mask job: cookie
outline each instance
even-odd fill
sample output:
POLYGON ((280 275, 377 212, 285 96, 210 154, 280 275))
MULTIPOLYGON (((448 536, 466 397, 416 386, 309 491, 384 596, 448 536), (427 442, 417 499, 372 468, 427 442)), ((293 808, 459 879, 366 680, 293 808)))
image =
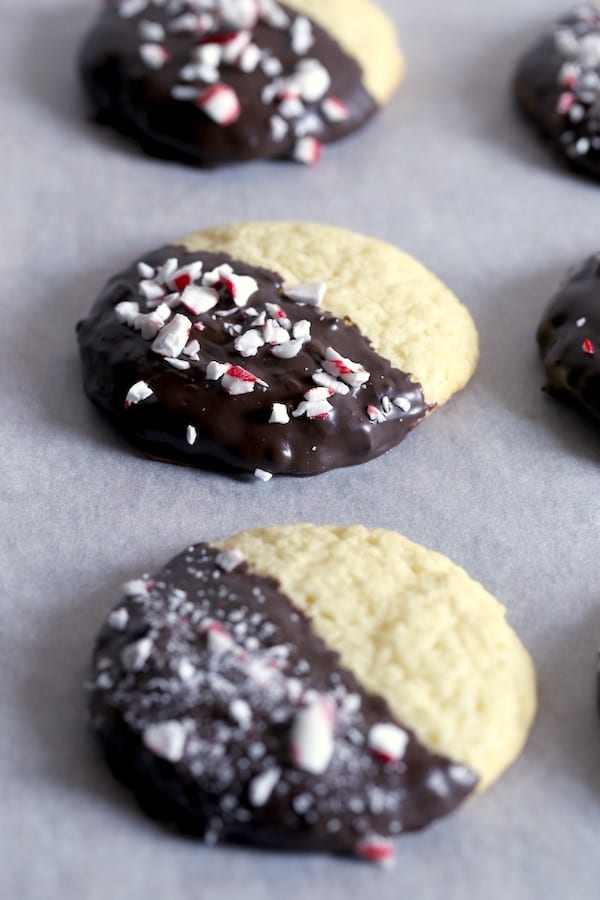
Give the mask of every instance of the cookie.
POLYGON ((528 50, 518 65, 515 81, 516 96, 525 112, 549 139, 562 158, 575 170, 600 178, 600 11, 594 5, 580 4, 563 17, 528 50))
POLYGON ((96 644, 90 688, 91 722, 115 773, 132 788, 147 811, 211 842, 231 840, 296 849, 351 853, 384 863, 394 852, 385 838, 421 828, 455 809, 476 787, 485 788, 512 762, 524 743, 535 709, 535 681, 530 659, 505 621, 503 607, 451 562, 388 531, 297 525, 242 533, 224 544, 192 546, 157 573, 126 585, 124 597, 110 614, 96 644))
POLYGON ((600 418, 600 254, 596 254, 570 272, 567 279, 555 295, 545 313, 537 334, 538 343, 543 357, 548 379, 546 392, 577 406, 596 418, 600 418))
POLYGON ((433 407, 442 403, 469 380, 477 362, 478 336, 469 314, 448 289, 414 260, 387 244, 329 226, 274 222, 239 224, 199 233, 146 255, 107 283, 89 317, 78 326, 86 393, 134 444, 153 457, 200 466, 210 459, 238 471, 255 472, 266 480, 272 473, 310 475, 371 460, 400 442, 433 407))
POLYGON ((114 0, 106 5, 82 46, 80 57, 81 78, 97 118, 135 139, 147 153, 205 167, 264 158, 288 158, 307 165, 317 163, 325 144, 342 138, 363 126, 392 95, 402 76, 403 64, 391 20, 369 0, 294 0, 285 4, 267 0, 114 0))

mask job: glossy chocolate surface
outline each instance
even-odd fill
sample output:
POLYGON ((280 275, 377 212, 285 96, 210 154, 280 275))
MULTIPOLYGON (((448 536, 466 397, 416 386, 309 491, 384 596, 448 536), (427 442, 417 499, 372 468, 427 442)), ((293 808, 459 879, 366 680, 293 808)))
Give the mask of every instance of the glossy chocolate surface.
POLYGON ((542 352, 548 378, 547 390, 554 395, 576 404, 596 418, 600 418, 600 255, 595 255, 572 271, 549 305, 538 331, 538 342, 542 352))
POLYGON ((294 158, 309 165, 317 161, 321 144, 337 140, 361 127, 377 110, 376 103, 363 86, 361 68, 322 28, 280 4, 262 4, 267 11, 253 24, 240 28, 241 20, 227 15, 227 9, 237 4, 216 3, 217 13, 202 12, 212 4, 173 2, 130 5, 129 11, 142 8, 130 15, 125 1, 108 3, 83 44, 80 56, 80 74, 97 118, 134 138, 148 153, 206 167, 261 158, 294 158), (227 102, 214 118, 201 108, 203 96, 217 85, 227 85, 229 101, 241 107, 234 121, 228 121, 227 102), (231 61, 213 65, 213 56, 221 54, 242 34, 261 54, 257 64, 253 49, 245 58, 231 50, 231 61), (308 79, 299 73, 308 60, 318 62, 308 79), (210 65, 198 65, 199 58, 209 60, 210 65), (298 40, 298 20, 303 20, 298 40))
POLYGON ((147 811, 209 841, 232 840, 294 849, 350 852, 380 862, 388 851, 375 836, 394 835, 421 828, 456 808, 478 781, 468 768, 427 750, 404 725, 395 721, 383 697, 367 693, 330 648, 314 634, 310 622, 279 589, 277 581, 250 573, 245 562, 220 554, 208 544, 190 547, 153 577, 125 586, 126 597, 113 610, 97 641, 92 672, 90 703, 92 725, 116 774, 132 788, 147 811))
POLYGON ((265 470, 269 473, 309 475, 370 460, 397 445, 428 412, 421 387, 375 352, 366 337, 354 326, 316 307, 291 301, 284 296, 280 275, 232 260, 226 254, 190 253, 182 247, 168 246, 143 257, 143 263, 157 270, 173 257, 180 267, 201 261, 204 273, 228 262, 238 276, 254 278, 258 289, 242 308, 235 307, 226 286, 219 285, 219 301, 211 311, 195 315, 181 305, 176 294, 170 294, 171 317, 184 314, 199 345, 195 360, 182 354, 171 362, 152 349, 152 341, 117 316, 115 306, 133 300, 145 315, 155 307, 142 296, 137 262, 108 281, 88 318, 77 325, 86 390, 91 400, 106 412, 127 438, 151 456, 202 467, 209 458, 239 471, 265 470), (234 347, 241 333, 251 330, 263 335, 273 321, 285 323, 291 337, 302 322, 310 331, 296 357, 288 359, 274 356, 280 349, 265 343, 253 357, 245 358, 234 347), (367 371, 365 384, 351 387, 338 379, 329 378, 339 392, 301 414, 307 393, 318 387, 329 347, 367 371), (208 380, 209 363, 240 366, 258 379, 251 392, 233 396, 223 390, 223 380, 208 380), (153 395, 126 408, 128 392, 138 381, 146 384, 153 395), (274 404, 285 407, 287 423, 271 422, 274 404), (194 430, 194 442, 189 443, 190 427, 194 430), (252 323, 271 320, 253 328, 252 323))
POLYGON ((521 59, 515 77, 515 88, 517 99, 524 110, 572 168, 596 177, 600 177, 600 11, 595 6, 580 4, 576 9, 556 22, 553 28, 533 45, 521 59))

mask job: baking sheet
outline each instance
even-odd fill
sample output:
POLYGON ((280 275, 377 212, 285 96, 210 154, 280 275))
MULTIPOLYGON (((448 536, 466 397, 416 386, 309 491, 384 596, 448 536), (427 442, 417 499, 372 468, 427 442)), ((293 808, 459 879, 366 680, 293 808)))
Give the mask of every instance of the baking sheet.
POLYGON ((76 46, 97 5, 85 0, 3 0, 0 35, 3 99, 0 179, 2 228, 1 481, 3 520, 0 573, 2 678, 0 887, 4 896, 41 900, 116 897, 177 900, 391 898, 596 898, 600 881, 600 727, 594 707, 597 639, 600 632, 598 434, 593 426, 547 399, 532 334, 548 298, 567 267, 600 247, 598 187, 562 172, 514 112, 507 87, 515 55, 563 5, 542 0, 381 1, 398 23, 408 59, 409 79, 388 110, 368 130, 327 151, 317 170, 266 163, 207 174, 143 157, 122 140, 84 121, 73 65, 76 46), (452 557, 504 601, 539 670, 540 714, 524 756, 493 789, 432 829, 398 841, 398 866, 392 873, 320 856, 301 857, 235 848, 209 849, 164 830, 144 817, 107 771, 86 732, 82 686, 93 637, 124 580, 161 564, 189 542, 225 536, 240 528, 300 520, 389 527, 452 557), (252 484, 139 459, 93 412, 81 392, 74 328, 107 276, 136 255, 197 228, 249 217, 325 220, 393 241, 414 254, 447 282, 474 313, 482 338, 482 361, 472 384, 392 453, 368 465, 315 478, 252 484))

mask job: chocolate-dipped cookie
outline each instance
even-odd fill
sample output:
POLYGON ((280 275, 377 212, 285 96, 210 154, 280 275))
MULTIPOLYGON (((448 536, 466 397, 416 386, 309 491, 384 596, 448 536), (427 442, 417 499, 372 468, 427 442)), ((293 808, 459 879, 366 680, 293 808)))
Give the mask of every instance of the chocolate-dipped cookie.
POLYGON ((456 808, 475 788, 487 786, 521 751, 535 708, 535 685, 530 659, 509 627, 498 603, 454 565, 390 532, 301 526, 244 533, 221 545, 193 545, 157 573, 126 585, 124 597, 110 614, 96 644, 90 688, 91 722, 115 773, 132 788, 147 811, 211 842, 232 840, 285 848, 351 853, 376 862, 388 862, 394 853, 386 838, 422 828, 456 808))
POLYGON ((201 466, 211 459, 239 471, 253 472, 267 480, 273 473, 309 475, 370 460, 400 442, 431 409, 461 388, 471 375, 477 361, 477 334, 469 315, 452 294, 418 264, 389 245, 333 228, 291 223, 247 223, 200 233, 146 255, 108 282, 88 318, 77 326, 87 394, 134 444, 153 457, 201 466))
POLYGON ((544 361, 548 380, 546 390, 551 394, 578 406, 596 419, 600 418, 600 254, 596 254, 571 271, 566 280, 551 301, 539 327, 537 337, 544 361))
POLYGON ((590 4, 579 4, 571 12, 560 19, 527 51, 519 63, 515 79, 516 96, 524 111, 550 140, 560 155, 573 169, 600 178, 600 9, 590 4))
POLYGON ((403 68, 391 21, 369 0, 297 0, 282 5, 274 0, 109 0, 86 39, 80 54, 80 73, 96 117, 135 139, 146 152, 200 166, 212 166, 261 158, 289 158, 308 165, 318 162, 323 144, 338 140, 364 125, 395 90, 403 68))

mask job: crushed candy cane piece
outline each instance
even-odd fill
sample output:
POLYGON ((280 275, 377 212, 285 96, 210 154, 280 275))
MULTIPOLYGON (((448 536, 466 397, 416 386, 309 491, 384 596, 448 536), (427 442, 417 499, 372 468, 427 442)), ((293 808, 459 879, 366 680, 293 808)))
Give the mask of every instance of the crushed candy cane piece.
POLYGON ((330 696, 322 694, 318 694, 304 707, 298 711, 293 722, 290 738, 290 757, 292 762, 297 768, 312 774, 323 774, 329 766, 334 750, 335 704, 330 696))
POLYGON ((380 723, 371 727, 368 736, 368 746, 376 756, 386 762, 392 762, 402 759, 406 750, 408 743, 408 736, 406 732, 392 723, 380 723))
POLYGON ((188 425, 186 432, 186 440, 189 445, 192 446, 196 443, 197 437, 197 429, 192 425, 188 425))
POLYGON ((252 806, 260 808, 266 805, 281 775, 281 769, 274 767, 251 779, 249 787, 249 799, 252 806))
POLYGON ((152 725, 145 729, 143 735, 144 746, 157 756, 172 763, 179 762, 183 757, 187 737, 185 728, 179 721, 171 720, 152 725))
POLYGON ((287 298, 297 303, 317 307, 321 306, 327 289, 327 284, 324 282, 313 282, 285 289, 284 293, 287 298))
POLYGON ((178 357, 188 342, 192 322, 185 316, 181 314, 176 314, 172 320, 162 328, 153 342, 151 347, 154 352, 165 357, 178 357))
POLYGON ((290 417, 286 405, 282 403, 273 403, 271 414, 269 419, 269 423, 280 424, 286 424, 290 422, 290 417))
POLYGON ((244 554, 237 548, 227 548, 219 553, 216 558, 217 565, 224 571, 228 573, 231 572, 246 561, 244 554))
POLYGON ((145 381, 139 381, 130 388, 126 396, 124 405, 126 409, 141 402, 155 394, 145 381))
POLYGON ((201 94, 198 100, 198 105, 209 118, 221 125, 229 125, 236 121, 239 117, 241 113, 241 108, 239 100, 233 88, 223 83, 217 83, 209 88, 201 94))
POLYGON ((268 482, 273 478, 273 474, 263 469, 257 468, 254 472, 254 477, 259 480, 263 482, 268 482))

